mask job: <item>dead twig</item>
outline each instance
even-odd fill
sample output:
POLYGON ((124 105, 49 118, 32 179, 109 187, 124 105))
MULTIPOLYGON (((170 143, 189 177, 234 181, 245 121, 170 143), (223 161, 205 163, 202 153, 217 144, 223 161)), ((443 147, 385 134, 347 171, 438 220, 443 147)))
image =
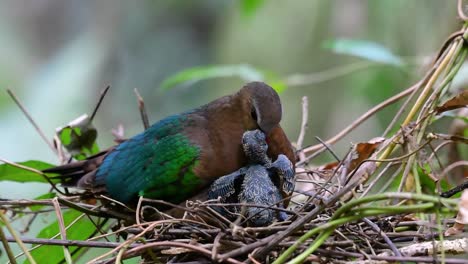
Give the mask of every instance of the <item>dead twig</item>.
MULTIPOLYGON (((418 87, 419 83, 416 84, 403 91, 396 95, 388 99, 374 107, 369 110, 361 116, 348 126, 333 137, 325 141, 327 144, 331 145, 335 143, 345 136, 373 115, 384 108, 394 103, 412 93, 418 87)), ((319 152, 325 150, 322 144, 317 144, 303 149, 304 153, 319 152)))
POLYGON ((363 221, 369 225, 375 232, 379 233, 388 245, 394 254, 396 256, 400 257, 402 256, 400 252, 393 242, 390 239, 378 226, 367 218, 363 218, 363 221))
MULTIPOLYGON (((302 119, 300 132, 296 143, 297 150, 301 150, 304 140, 306 131, 308 127, 308 97, 303 95, 302 100, 302 119)), ((299 160, 301 161, 305 160, 305 154, 303 151, 299 151, 299 160)))
MULTIPOLYGON (((3 247, 5 250, 7 254, 9 260, 11 264, 15 264, 17 263, 14 255, 8 243, 9 241, 8 239, 5 235, 3 231, 3 228, 0 227, 0 240, 2 241, 3 247)), ((12 238, 13 241, 16 241, 14 240, 16 239, 12 238)))
POLYGON ((105 96, 110 88, 110 85, 108 85, 101 93, 98 101, 89 119, 89 122, 92 122, 105 96))
MULTIPOLYGON (((61 237, 63 240, 67 240, 65 225, 63 217, 59 203, 57 197, 56 197, 52 199, 52 201, 55 211, 57 218, 58 223, 61 237)), ((68 264, 72 264, 72 258, 69 250, 67 246, 63 247, 65 259, 68 264)))
MULTIPOLYGON (((1 209, 0 211, 0 219, 6 227, 11 235, 12 235, 15 241, 21 249, 22 251, 26 256, 26 257, 31 264, 35 264, 36 263, 34 259, 27 248, 26 247, 19 236, 17 234, 2 211, 1 209)), ((14 259, 17 257, 13 257, 14 259)))
POLYGON ((36 130, 41 137, 44 141, 55 154, 57 154, 57 150, 49 139, 47 138, 42 130, 29 113, 13 92, 9 89, 7 89, 7 92, 23 113, 28 120, 36 130))
POLYGON ((149 122, 147 113, 144 102, 143 98, 142 98, 137 89, 138 88, 134 88, 134 92, 137 98, 138 105, 141 117, 143 124, 145 130, 149 128, 149 122))

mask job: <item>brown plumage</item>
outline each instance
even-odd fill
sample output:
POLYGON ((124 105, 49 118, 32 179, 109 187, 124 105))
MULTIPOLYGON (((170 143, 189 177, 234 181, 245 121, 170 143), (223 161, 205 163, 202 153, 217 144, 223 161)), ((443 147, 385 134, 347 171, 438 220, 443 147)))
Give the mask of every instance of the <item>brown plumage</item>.
POLYGON ((45 172, 60 173, 65 183, 92 190, 106 190, 111 197, 125 203, 135 200, 140 194, 148 198, 162 199, 172 202, 180 202, 195 194, 215 179, 238 169, 246 164, 246 159, 242 149, 241 140, 243 133, 248 130, 260 129, 266 134, 269 147, 268 155, 274 160, 280 154, 285 154, 292 162, 296 159, 291 144, 279 124, 282 116, 281 102, 277 93, 269 86, 261 82, 253 82, 247 84, 235 94, 222 97, 196 109, 181 114, 168 117, 156 123, 145 131, 112 148, 86 160, 69 164, 46 170, 45 172))

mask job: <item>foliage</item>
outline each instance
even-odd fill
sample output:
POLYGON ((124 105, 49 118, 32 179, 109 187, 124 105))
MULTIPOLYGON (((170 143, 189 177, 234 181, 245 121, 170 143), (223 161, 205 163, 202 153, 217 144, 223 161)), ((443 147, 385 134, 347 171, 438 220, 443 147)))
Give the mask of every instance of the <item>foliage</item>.
POLYGON ((97 132, 96 128, 92 125, 91 121, 87 115, 83 115, 69 123, 67 126, 58 129, 57 134, 60 140, 63 145, 74 158, 78 160, 82 160, 89 156, 90 156, 99 152, 99 149, 96 142, 97 136, 97 132))
POLYGON ((334 40, 330 40, 323 43, 323 47, 337 53, 355 56, 376 62, 388 64, 400 67, 403 66, 403 61, 399 57, 395 55, 385 47, 377 43, 368 41, 361 40, 343 39, 338 39, 334 40))
POLYGON ((25 170, 24 168, 5 163, 0 165, 0 181, 12 181, 24 183, 27 182, 37 182, 48 183, 45 177, 39 173, 39 171, 45 169, 53 167, 54 165, 45 162, 34 160, 29 160, 31 161, 21 162, 17 163, 18 165, 36 170, 37 171, 25 170))
POLYGON ((260 70, 249 65, 215 65, 211 66, 203 66, 190 68, 182 71, 164 80, 161 85, 161 89, 166 90, 172 88, 177 85, 186 84, 184 85, 192 84, 199 81, 215 78, 228 77, 233 77, 235 76, 240 78, 247 82, 254 81, 264 81, 270 84, 276 91, 280 93, 286 88, 284 83, 279 78, 276 74, 264 70, 260 70))
MULTIPOLYGON (((95 232, 95 225, 84 215, 80 212, 73 210, 68 210, 63 213, 63 217, 65 226, 70 226, 67 230, 67 239, 74 240, 85 240, 95 232)), ((44 245, 32 251, 32 255, 37 262, 38 263, 61 263, 63 260, 63 250, 61 247, 44 245)), ((60 234, 58 221, 55 221, 42 229, 37 236, 37 238, 50 238, 54 237, 58 234, 60 234)), ((82 248, 79 253, 73 255, 75 259, 83 252, 82 248)), ((77 247, 70 246, 69 250, 73 252, 77 247)), ((29 263, 27 260, 25 263, 29 263)))

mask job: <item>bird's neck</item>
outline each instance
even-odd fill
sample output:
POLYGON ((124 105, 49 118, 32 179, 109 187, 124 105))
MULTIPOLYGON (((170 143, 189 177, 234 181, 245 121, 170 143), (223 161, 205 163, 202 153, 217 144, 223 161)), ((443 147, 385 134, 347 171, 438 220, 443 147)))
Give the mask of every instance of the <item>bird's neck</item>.
POLYGON ((241 127, 245 127, 248 122, 247 117, 245 113, 250 111, 246 109, 248 107, 242 98, 236 95, 231 95, 222 97, 216 100, 205 106, 202 110, 209 123, 219 127, 221 129, 225 126, 227 126, 226 129, 234 125, 238 127, 241 125, 241 127))

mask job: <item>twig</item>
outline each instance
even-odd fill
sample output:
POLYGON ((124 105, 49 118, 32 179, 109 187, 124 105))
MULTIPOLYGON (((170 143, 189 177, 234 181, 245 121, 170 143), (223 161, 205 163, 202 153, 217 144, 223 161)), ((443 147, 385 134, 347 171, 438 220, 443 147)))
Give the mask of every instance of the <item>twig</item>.
POLYGON ((323 144, 323 145, 330 153, 335 159, 337 162, 341 162, 342 161, 331 147, 330 145, 329 145, 320 138, 317 136, 315 136, 315 139, 321 143, 323 144))
POLYGON ((91 209, 84 207, 85 204, 78 204, 59 197, 58 199, 60 203, 65 205, 78 211, 86 214, 101 217, 114 218, 126 220, 128 221, 133 219, 132 217, 114 210, 114 211, 105 210, 95 211, 91 209))
POLYGON ((400 252, 393 242, 390 239, 379 227, 379 226, 374 223, 367 218, 363 218, 363 221, 367 223, 371 228, 381 236, 388 245, 392 251, 395 255, 396 256, 400 257, 402 256, 400 252))
POLYGON ((57 150, 57 156, 60 164, 65 164, 69 158, 64 151, 62 143, 57 134, 55 132, 53 139, 53 141, 54 145, 57 150))
MULTIPOLYGON (((375 201, 393 199, 416 200, 428 202, 424 204, 420 204, 421 211, 432 210, 434 209, 434 203, 439 205, 443 204, 446 206, 450 204, 456 207, 456 202, 451 200, 433 196, 409 193, 383 193, 352 200, 337 209, 327 223, 308 231, 298 239, 296 241, 294 245, 290 247, 280 255, 274 263, 283 263, 289 255, 291 255, 298 247, 302 243, 303 243, 313 235, 320 233, 309 247, 299 255, 294 258, 290 263, 301 263, 321 245, 333 233, 337 226, 353 221, 359 220, 364 216, 375 216, 386 212, 394 211, 394 208, 380 208, 377 210, 369 207, 367 211, 362 210, 357 214, 351 209, 356 208, 363 204, 375 201)), ((402 213, 413 212, 415 208, 406 206, 405 210, 401 210, 402 213)), ((450 211, 454 211, 453 207, 450 211)))
MULTIPOLYGON (((140 252, 150 248, 161 247, 173 247, 186 248, 199 253, 205 256, 210 257, 211 257, 211 252, 203 247, 184 243, 168 241, 161 241, 159 242, 153 242, 142 245, 134 248, 124 253, 122 257, 125 259, 136 255, 140 252)), ((237 264, 241 264, 242 262, 236 260, 231 258, 228 258, 224 260, 229 263, 237 264)), ((114 262, 114 258, 110 259, 104 263, 110 263, 114 262)))
MULTIPOLYGON (((302 119, 300 132, 297 140, 296 145, 297 149, 299 150, 301 149, 303 144, 306 131, 308 127, 308 97, 303 95, 302 100, 302 119)), ((299 160, 301 161, 305 160, 305 154, 303 151, 299 151, 299 160)))
MULTIPOLYGON (((440 196, 443 197, 447 198, 452 196, 468 188, 468 181, 465 181, 465 182, 457 186, 452 189, 441 194, 440 196)), ((451 164, 446 168, 444 170, 442 173, 442 175, 444 175, 448 173, 451 170, 459 166, 468 166, 468 161, 458 161, 451 164)))
MULTIPOLYGON (((462 48, 463 39, 457 42, 453 42, 452 46, 448 50, 446 55, 440 58, 441 59, 440 63, 425 85, 420 95, 417 99, 410 111, 400 126, 405 127, 409 124, 430 94, 433 87, 438 78, 446 68, 449 63, 453 57, 458 53, 458 50, 462 48)), ((384 159, 390 155, 393 151, 396 144, 392 142, 385 150, 379 158, 384 159)), ((398 141, 399 138, 395 139, 398 141)), ((467 34, 466 32, 463 34, 467 34)))
POLYGON ((138 88, 134 88, 134 92, 137 98, 138 104, 139 109, 140 113, 144 128, 146 130, 150 127, 147 113, 144 102, 143 98, 142 98, 137 89, 138 88))
POLYGON ((91 122, 94 118, 102 102, 110 87, 110 85, 108 85, 101 93, 98 102, 95 107, 90 118, 89 117, 89 122, 91 122))
MULTIPOLYGON (((74 240, 52 239, 36 238, 32 238, 20 237, 22 242, 28 244, 50 245, 57 246, 65 246, 69 247, 73 246, 82 247, 105 248, 114 248, 120 245, 120 243, 114 242, 102 242, 90 241, 74 240)), ((7 242, 15 242, 15 238, 11 237, 6 237, 7 242)), ((133 244, 128 247, 132 248, 137 245, 133 244)))
POLYGON ((458 0, 457 7, 458 16, 464 21, 468 21, 468 16, 465 15, 463 8, 463 0, 458 0))
MULTIPOLYGON (((34 215, 30 218, 25 226, 22 231, 19 232, 23 234, 27 232, 28 232, 31 226, 39 214, 40 213, 44 211, 42 210, 38 210, 40 211, 29 212, 33 214, 34 215)), ((48 192, 49 193, 51 193, 53 189, 54 188, 50 188, 48 192)))
MULTIPOLYGON (((419 83, 414 85, 392 97, 377 105, 369 110, 361 116, 335 136, 331 138, 326 141, 327 144, 332 145, 345 136, 370 117, 382 109, 394 103, 408 95, 414 91, 418 87, 419 83)), ((318 144, 308 147, 303 150, 306 153, 317 151, 322 151, 326 148, 321 144, 318 144)))
MULTIPOLYGON (((0 227, 0 238, 2 242, 4 248, 7 254, 9 260, 11 264, 15 264, 17 263, 14 255, 8 243, 8 241, 3 231, 3 229, 4 228, 0 227)), ((13 241, 15 241, 14 238, 13 241)))
POLYGON ((122 257, 125 252, 125 251, 128 247, 128 245, 126 246, 121 248, 118 253, 115 259, 115 263, 117 264, 121 264, 122 262, 122 257))
POLYGON ((17 234, 2 211, 1 209, 0 211, 0 218, 5 226, 6 226, 8 230, 13 237, 15 241, 21 249, 26 256, 26 257, 29 261, 32 264, 36 264, 36 263, 29 251, 24 244, 21 239, 17 234))
POLYGON ((446 41, 442 47, 439 51, 439 53, 433 63, 431 68, 424 76, 421 81, 413 85, 414 89, 409 96, 402 105, 396 114, 392 119, 390 123, 387 127, 382 135, 382 137, 386 137, 386 136, 394 126, 397 121, 401 116, 406 109, 408 105, 421 87, 423 85, 427 83, 427 82, 438 66, 438 60, 441 55, 442 55, 446 48, 447 47, 445 46, 450 44, 449 40, 451 39, 450 37, 448 41, 447 39, 446 41))
POLYGON ((220 241, 224 234, 223 232, 219 232, 216 236, 213 242, 212 252, 211 253, 211 259, 213 260, 217 260, 218 258, 218 249, 220 245, 220 241))
MULTIPOLYGON (((397 263, 411 262, 416 263, 442 263, 441 261, 436 261, 434 257, 430 256, 431 257, 414 257, 406 256, 402 257, 392 256, 382 256, 378 255, 376 256, 370 255, 364 256, 364 254, 351 252, 347 252, 336 250, 320 249, 316 249, 321 255, 330 256, 344 256, 354 258, 358 258, 363 259, 367 257, 372 260, 378 260, 387 261, 392 263, 396 262, 397 263)), ((451 264, 467 264, 468 261, 462 259, 450 258, 446 258, 443 263, 451 264)), ((345 262, 348 263, 367 263, 365 262, 345 262)))
MULTIPOLYGON (((374 187, 384 174, 390 167, 395 165, 395 163, 391 162, 372 180, 364 191, 361 195, 361 197, 366 196, 372 189, 374 187)), ((387 179, 387 183, 390 184, 393 182, 393 181, 399 174, 401 172, 402 166, 399 166, 397 170, 393 173, 391 177, 387 179)), ((385 190, 388 188, 384 186, 379 188, 381 188, 381 190, 385 190)))
POLYGON ((140 216, 141 212, 142 214, 141 207, 143 199, 143 196, 140 196, 138 200, 138 201, 135 213, 136 224, 139 225, 141 225, 140 216))
POLYGON ((284 212, 289 214, 293 214, 297 215, 297 213, 291 210, 282 208, 280 207, 273 207, 276 205, 283 202, 284 201, 279 201, 273 204, 264 205, 251 203, 213 203, 198 205, 201 206, 211 206, 209 207, 216 206, 220 207, 233 206, 237 206, 254 207, 273 210, 280 212, 284 212))
MULTIPOLYGON (((61 212, 61 209, 57 197, 56 197, 52 199, 52 201, 55 211, 57 218, 58 223, 61 237, 63 240, 67 240, 66 232, 65 227, 63 216, 61 212)), ((67 263, 70 264, 72 263, 72 258, 69 250, 67 246, 63 247, 64 252, 64 256, 67 263)))
MULTIPOLYGON (((382 135, 382 137, 386 137, 388 133, 392 130, 395 124, 407 108, 408 105, 416 94, 416 93, 420 87, 424 82, 425 81, 421 81, 419 82, 412 87, 416 87, 415 88, 407 98, 394 116, 391 121, 387 126, 385 130, 382 135)), ((428 72, 426 77, 424 78, 428 78, 430 76, 429 72, 428 72)))
POLYGON ((127 247, 133 243, 149 231, 154 229, 155 227, 159 225, 161 221, 156 221, 152 223, 141 232, 133 237, 127 240, 121 244, 117 247, 110 251, 104 254, 97 257, 90 261, 91 262, 97 262, 97 261, 110 255, 121 250, 123 248, 127 247))
POLYGON ((21 103, 15 95, 10 89, 7 89, 7 92, 20 109, 23 113, 25 116, 33 126, 41 137, 49 147, 55 154, 57 154, 57 150, 54 146, 45 135, 44 133, 26 109, 21 103))
MULTIPOLYGON (((468 248, 468 238, 460 238, 460 239, 440 241, 434 241, 435 245, 434 246, 433 241, 430 241, 414 244, 400 248, 400 251, 406 256, 411 256, 424 254, 435 255, 439 254, 442 251, 449 251, 453 254, 459 254, 466 253, 466 248, 468 248)), ((383 256, 387 256, 390 254, 386 252, 386 253, 379 254, 383 256)))
POLYGON ((444 169, 441 174, 442 175, 444 176, 445 175, 450 171, 459 166, 468 166, 468 161, 462 160, 455 162, 451 164, 444 169))

